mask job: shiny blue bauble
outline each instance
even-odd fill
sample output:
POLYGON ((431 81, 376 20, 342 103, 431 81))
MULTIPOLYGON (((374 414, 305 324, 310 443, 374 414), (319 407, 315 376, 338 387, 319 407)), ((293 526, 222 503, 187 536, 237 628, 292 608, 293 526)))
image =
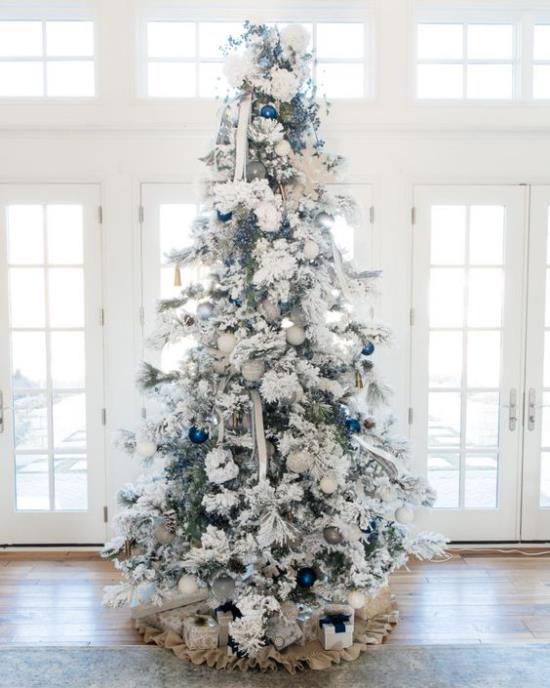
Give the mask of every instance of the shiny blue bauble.
POLYGON ((310 588, 314 584, 317 579, 317 575, 314 569, 310 567, 305 567, 298 570, 296 578, 299 586, 305 588, 310 588))
POLYGON ((348 431, 354 433, 359 433, 361 428, 359 420, 355 418, 347 418, 345 421, 345 425, 348 431))
POLYGON ((217 216, 219 221, 224 222, 228 222, 232 217, 232 212, 230 211, 225 213, 219 210, 217 210, 217 216))
POLYGON ((265 118, 273 120, 277 118, 277 111, 273 105, 264 105, 260 110, 260 115, 265 118))
POLYGON ((375 349, 375 345, 371 342, 367 342, 363 347, 361 353, 366 356, 369 356, 373 353, 375 349))
POLYGON ((193 426, 189 429, 188 436, 191 441, 196 444, 201 444, 207 441, 209 437, 209 434, 207 430, 199 428, 195 426, 193 426))

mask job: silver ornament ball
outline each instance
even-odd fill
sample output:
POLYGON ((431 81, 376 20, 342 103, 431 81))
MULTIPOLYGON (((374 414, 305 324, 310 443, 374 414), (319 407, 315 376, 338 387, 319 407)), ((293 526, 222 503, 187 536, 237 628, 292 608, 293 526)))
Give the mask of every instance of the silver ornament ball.
POLYGON ((161 544, 165 545, 170 544, 174 541, 175 537, 174 533, 171 533, 165 526, 161 524, 155 528, 153 534, 156 540, 161 544))
POLYGON ((336 545, 342 543, 343 539, 343 536, 341 532, 337 527, 333 526, 328 526, 323 529, 323 536, 325 540, 328 544, 336 545))
POLYGON ((213 315, 214 306, 212 302, 208 301, 204 301, 199 303, 197 307, 197 315, 199 319, 204 321, 209 319, 213 315))
POLYGON ((262 179, 266 177, 266 169, 264 165, 259 161, 250 161, 246 166, 246 175, 247 181, 252 181, 262 179))
POLYGON ((222 574, 213 581, 211 586, 215 596, 220 600, 232 599, 235 589, 235 581, 231 576, 222 574))
POLYGON ((312 466, 312 460, 310 455, 306 451, 298 450, 290 453, 286 460, 286 466, 291 472, 299 474, 305 473, 312 466))
POLYGON ((259 381, 262 377, 265 371, 265 363, 260 359, 252 359, 242 364, 241 369, 241 373, 245 380, 252 382, 259 381))

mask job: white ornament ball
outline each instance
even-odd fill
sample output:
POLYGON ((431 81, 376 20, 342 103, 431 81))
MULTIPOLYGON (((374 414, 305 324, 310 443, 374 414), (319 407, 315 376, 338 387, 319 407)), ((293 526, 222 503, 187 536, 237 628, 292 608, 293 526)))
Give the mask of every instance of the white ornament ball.
POLYGON ((151 458, 157 451, 157 445, 153 442, 149 440, 141 440, 136 443, 135 451, 143 458, 151 458))
POLYGON ((184 574, 180 579, 178 583, 178 591, 184 595, 191 595, 197 592, 199 588, 198 583, 195 576, 188 574, 184 574))
POLYGON ((395 491, 393 487, 384 485, 377 489, 376 494, 382 501, 386 502, 390 502, 394 500, 396 496, 395 491))
POLYGON ((410 507, 406 505, 399 507, 395 512, 395 519, 399 522, 403 524, 411 524, 414 520, 415 514, 414 510, 410 507))
POLYGON ((281 315, 281 311, 278 303, 266 299, 260 303, 260 309, 264 316, 268 322, 272 322, 279 319, 281 315))
POLYGON ((298 450, 290 453, 287 458, 286 461, 287 468, 292 472, 299 474, 305 473, 312 466, 312 460, 310 455, 304 451, 298 450))
POLYGON ((285 156, 289 155, 292 149, 290 143, 284 138, 275 145, 274 149, 277 155, 281 156, 285 156))
POLYGON ((304 257, 308 260, 313 260, 318 257, 319 253, 320 253, 320 249, 318 244, 312 240, 305 240, 303 248, 303 253, 304 257))
POLYGON ((236 343, 236 338, 234 334, 230 332, 225 332, 219 336, 217 340, 217 346, 220 351, 227 354, 231 353, 235 347, 236 343))
POLYGON ((163 525, 160 525, 155 528, 153 534, 155 538, 160 544, 167 545, 172 543, 175 538, 175 534, 171 532, 163 525))
POLYGON ((208 301, 204 301, 199 303, 197 307, 197 315, 199 319, 204 321, 209 319, 213 315, 214 306, 212 302, 208 301))
POLYGON ((306 337, 304 329, 298 325, 293 325, 286 329, 286 339, 288 343, 294 346, 297 346, 301 344, 305 341, 306 337))
POLYGON ((265 366, 264 362, 260 359, 253 359, 244 363, 241 367, 241 373, 245 380, 252 382, 259 381, 262 377, 265 371, 265 366))
POLYGON ((354 609, 360 609, 364 607, 367 600, 365 595, 359 591, 353 591, 348 594, 347 600, 348 604, 354 609))
POLYGON ((321 491, 326 494, 331 494, 335 492, 338 487, 337 479, 333 476, 328 475, 322 478, 319 484, 321 491))

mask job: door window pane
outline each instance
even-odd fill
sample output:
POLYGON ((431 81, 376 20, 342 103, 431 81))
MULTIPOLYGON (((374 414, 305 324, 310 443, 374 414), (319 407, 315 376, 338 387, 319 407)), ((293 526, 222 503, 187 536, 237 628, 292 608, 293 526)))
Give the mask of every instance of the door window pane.
POLYGON ((504 241, 504 214, 505 210, 503 206, 470 206, 470 226, 469 259, 471 264, 480 265, 501 265, 503 261, 504 241))
POLYGON ((148 69, 148 95, 155 97, 191 97, 195 95, 195 68, 193 64, 185 63, 160 63, 150 63, 148 69))
POLYGON ((42 24, 38 21, 0 21, 0 57, 41 57, 43 48, 42 41, 42 24))
POLYGON ((12 387, 22 389, 45 388, 47 379, 46 356, 46 338, 44 332, 26 331, 14 331, 11 336, 12 362, 12 387))
POLYGON ((417 54, 419 59, 461 59, 463 56, 463 26, 460 24, 419 24, 417 28, 417 54))
POLYGON ((461 414, 460 403, 460 392, 436 392, 429 395, 429 421, 428 442, 430 447, 454 447, 460 445, 460 428, 461 424, 460 419, 461 414))
POLYGON ((466 211, 466 206, 432 206, 431 211, 431 265, 439 265, 465 264, 466 211))
POLYGON ((499 443, 499 392, 481 392, 479 393, 469 393, 467 397, 466 420, 466 444, 472 446, 488 446, 497 447, 499 443))
POLYGON ((51 371, 52 383, 55 388, 81 388, 85 386, 85 367, 84 344, 84 333, 78 332, 51 332, 50 336, 51 348, 51 371))
POLYGON ((12 205, 7 208, 8 260, 10 264, 29 265, 44 263, 43 214, 42 205, 12 205))
POLYGON ((550 99, 550 64, 546 64, 544 65, 535 65, 533 68, 533 97, 539 99, 550 99))
POLYGON ((456 332, 434 331, 430 333, 429 356, 429 383, 430 387, 457 387, 461 386, 462 370, 463 344, 463 337, 462 332, 456 332))
POLYGON ((502 318, 503 280, 502 270, 497 268, 476 268, 469 270, 468 281, 468 326, 473 327, 500 327, 502 318))
POLYGON ((464 270, 455 268, 432 268, 430 276, 430 326, 435 327, 458 327, 463 325, 464 293, 464 270))
POLYGON ((428 479, 432 487, 436 490, 437 496, 435 508, 459 508, 460 480, 460 457, 456 454, 444 454, 431 454, 428 458, 428 479))
POLYGON ((4 61, 0 63, 0 97, 34 97, 44 95, 43 70, 42 63, 37 61, 33 62, 28 61, 22 62, 16 62, 4 61))
POLYGON ((51 268, 48 275, 49 281, 49 308, 50 326, 55 328, 68 327, 84 327, 84 299, 83 268, 51 268))
POLYGON ((467 378, 469 387, 487 387, 498 388, 500 379, 500 332, 486 331, 468 332, 468 361, 467 378))
POLYGON ((83 226, 82 207, 78 205, 47 205, 47 235, 48 261, 52 264, 81 264, 83 260, 83 226))
POLYGON ((465 495, 464 502, 466 508, 482 509, 485 508, 496 508, 497 504, 497 468, 498 464, 495 456, 471 454, 466 456, 465 469, 465 495))
POLYGON ((177 58, 194 57, 196 51, 195 38, 195 24, 191 22, 163 21, 153 21, 147 23, 147 50, 149 57, 162 58, 177 58))
POLYGON ((55 448, 66 450, 83 449, 86 445, 86 396, 84 390, 73 393, 55 393, 53 396, 53 439, 55 448))
POLYGON ((333 59, 362 58, 364 53, 364 26, 360 23, 317 23, 317 41, 316 54, 319 59, 333 59))
POLYGON ((550 60, 550 25, 534 25, 534 60, 550 60))
POLYGON ((539 503, 542 508, 550 508, 550 452, 546 451, 541 453, 541 464, 540 487, 540 499, 539 503))
POLYGON ((50 21, 46 23, 46 52, 48 56, 53 57, 77 57, 75 56, 90 57, 94 55, 93 23, 88 21, 50 21))
POLYGON ((22 455, 16 457, 15 461, 16 475, 16 508, 19 510, 48 510, 50 501, 49 498, 49 478, 48 459, 47 455, 22 455))
POLYGON ((44 278, 44 270, 40 268, 9 268, 9 289, 10 321, 12 328, 27 327, 45 327, 44 278))
POLYGON ((512 65, 478 64, 470 64, 467 68, 467 97, 474 99, 510 99, 513 95, 513 69, 512 65))
POLYGON ((417 70, 417 94, 419 98, 428 98, 435 99, 439 98, 450 99, 455 99, 463 97, 463 66, 451 64, 419 64, 417 70))
POLYGON ((95 91, 94 78, 94 64, 90 61, 64 61, 60 62, 47 62, 47 74, 48 96, 73 97, 88 97, 93 96, 95 91))
POLYGON ((513 27, 510 25, 500 25, 474 24, 467 27, 467 45, 468 57, 471 59, 513 59, 513 27))
POLYGON ((55 509, 60 511, 67 510, 77 510, 79 511, 88 509, 87 463, 85 455, 69 455, 61 454, 54 457, 54 479, 55 509))
POLYGON ((336 215, 330 227, 333 239, 337 247, 345 260, 352 261, 354 257, 354 250, 355 228, 349 224, 345 217, 341 215, 336 215))
POLYGON ((47 395, 43 393, 35 393, 21 394, 15 393, 13 398, 14 430, 14 447, 20 451, 48 449, 48 428, 47 395))

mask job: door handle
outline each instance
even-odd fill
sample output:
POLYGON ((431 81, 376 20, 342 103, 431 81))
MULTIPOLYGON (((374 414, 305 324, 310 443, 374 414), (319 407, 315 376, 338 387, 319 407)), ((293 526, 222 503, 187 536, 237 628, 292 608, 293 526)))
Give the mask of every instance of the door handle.
POLYGON ((534 388, 530 388, 528 392, 528 430, 531 431, 535 429, 536 417, 536 391, 534 388))
POLYGON ((510 431, 515 431, 517 426, 518 417, 517 398, 517 391, 515 388, 511 388, 509 396, 509 402, 508 406, 509 412, 508 423, 510 431))

